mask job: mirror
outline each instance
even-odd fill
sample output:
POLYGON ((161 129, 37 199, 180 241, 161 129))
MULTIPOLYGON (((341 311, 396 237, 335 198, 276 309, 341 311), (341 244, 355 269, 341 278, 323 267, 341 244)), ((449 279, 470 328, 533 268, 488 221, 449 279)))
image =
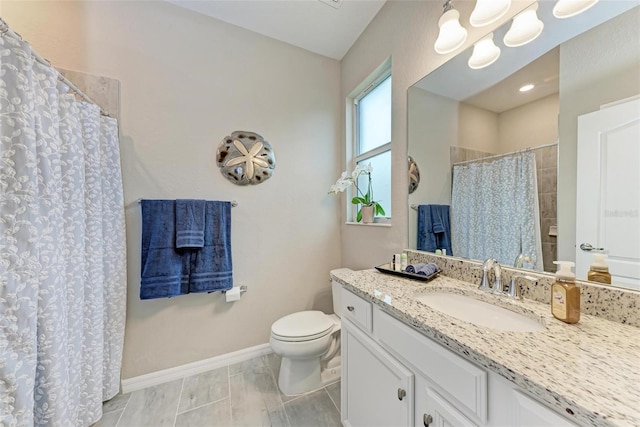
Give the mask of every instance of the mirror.
MULTIPOLYGON (((501 57, 487 68, 472 70, 467 64, 472 48, 462 52, 412 86, 408 91, 408 153, 420 169, 421 183, 408 197, 409 206, 432 204, 452 205, 453 164, 457 167, 490 163, 517 156, 522 152, 532 153, 536 163, 538 242, 542 253, 540 262, 529 263, 521 258, 521 267, 555 272, 552 261, 557 259, 577 261, 576 276, 584 281, 593 255, 576 256, 576 224, 585 223, 583 208, 577 208, 577 148, 578 116, 594 112, 611 103, 640 96, 640 37, 638 27, 640 12, 637 2, 610 1, 598 3, 586 12, 568 19, 556 19, 551 12, 554 2, 539 2, 538 15, 545 25, 541 36, 527 45, 513 48, 505 47, 502 40, 512 21, 494 31, 494 41, 501 49, 501 57), (537 86, 528 92, 517 91, 524 83, 533 83, 537 86)), ((627 158, 618 170, 627 171, 631 207, 618 208, 614 214, 628 213, 623 230, 638 231, 638 197, 632 194, 640 180, 637 163, 634 168, 627 158)), ((634 259, 640 262, 640 246, 636 237, 630 254, 619 255, 610 250, 609 264, 615 286, 640 289, 640 281, 616 275, 614 258, 634 259)), ((409 247, 417 250, 418 216, 416 209, 409 209, 409 247)), ((476 252, 474 259, 482 260, 496 255, 476 252)), ((514 266, 517 252, 502 264, 514 266)), ((479 193, 491 191, 491 185, 471 190, 479 193)), ((603 236, 597 235, 591 243, 596 247, 603 236)), ((453 248, 461 240, 452 232, 453 248)), ((640 263, 627 269, 637 274, 640 263)), ((622 160, 632 152, 617 154, 622 160)), ((612 186, 603 186, 602 196, 612 186)))

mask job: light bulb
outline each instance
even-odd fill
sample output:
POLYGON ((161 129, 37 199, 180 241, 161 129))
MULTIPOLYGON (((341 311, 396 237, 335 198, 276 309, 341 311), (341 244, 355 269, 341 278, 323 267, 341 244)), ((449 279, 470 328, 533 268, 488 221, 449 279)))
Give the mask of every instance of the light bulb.
POLYGON ((439 34, 434 46, 435 51, 440 54, 446 54, 454 51, 463 45, 467 37, 467 31, 460 25, 459 18, 459 12, 454 9, 448 9, 440 18, 438 24, 440 28, 439 34))
POLYGON ((473 69, 479 69, 487 67, 496 61, 499 57, 501 52, 499 47, 496 46, 493 41, 493 33, 490 33, 474 44, 473 52, 468 62, 469 67, 473 69))
POLYGON ((513 18, 512 24, 509 30, 505 35, 503 40, 505 45, 509 47, 516 47, 524 45, 536 39, 541 33, 544 27, 544 23, 537 16, 538 3, 537 2, 513 18))
POLYGON ((495 22, 505 15, 509 9, 511 4, 511 0, 477 0, 470 17, 470 24, 475 27, 485 26, 495 22))

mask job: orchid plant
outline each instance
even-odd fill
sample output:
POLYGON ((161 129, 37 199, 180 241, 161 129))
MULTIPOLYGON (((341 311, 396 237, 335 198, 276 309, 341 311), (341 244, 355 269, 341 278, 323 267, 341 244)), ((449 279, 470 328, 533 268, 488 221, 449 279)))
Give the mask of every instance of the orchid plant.
POLYGON ((355 205, 361 205, 358 209, 356 219, 359 223, 362 219, 362 207, 374 207, 374 215, 385 215, 385 212, 383 208, 377 201, 373 200, 372 177, 371 179, 372 167, 370 163, 365 165, 357 165, 353 172, 349 175, 348 171, 343 172, 341 176, 334 185, 330 186, 329 194, 335 194, 343 192, 352 185, 356 187, 356 196, 352 198, 351 202, 355 205), (368 179, 367 191, 364 194, 358 186, 358 179, 362 174, 366 174, 368 179))

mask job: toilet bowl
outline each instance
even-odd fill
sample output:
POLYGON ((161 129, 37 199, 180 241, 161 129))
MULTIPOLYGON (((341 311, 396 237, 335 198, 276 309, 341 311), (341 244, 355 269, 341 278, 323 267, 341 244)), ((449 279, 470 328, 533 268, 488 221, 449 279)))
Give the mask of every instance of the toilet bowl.
POLYGON ((281 364, 278 382, 279 389, 286 395, 293 395, 300 394, 315 390, 340 379, 340 334, 341 324, 339 316, 341 286, 332 281, 332 289, 335 315, 313 310, 297 312, 283 317, 274 322, 271 328, 270 344, 273 352, 281 356, 281 364))

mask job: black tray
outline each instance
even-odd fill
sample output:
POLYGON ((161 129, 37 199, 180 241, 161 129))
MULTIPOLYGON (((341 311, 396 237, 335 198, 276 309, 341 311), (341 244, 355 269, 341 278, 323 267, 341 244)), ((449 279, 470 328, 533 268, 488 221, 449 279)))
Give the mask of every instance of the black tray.
POLYGON ((390 264, 385 264, 374 267, 379 271, 386 274, 390 274, 411 279, 427 282, 435 278, 439 275, 441 271, 439 270, 432 274, 428 276, 418 274, 408 273, 404 271, 397 271, 392 269, 390 264))

